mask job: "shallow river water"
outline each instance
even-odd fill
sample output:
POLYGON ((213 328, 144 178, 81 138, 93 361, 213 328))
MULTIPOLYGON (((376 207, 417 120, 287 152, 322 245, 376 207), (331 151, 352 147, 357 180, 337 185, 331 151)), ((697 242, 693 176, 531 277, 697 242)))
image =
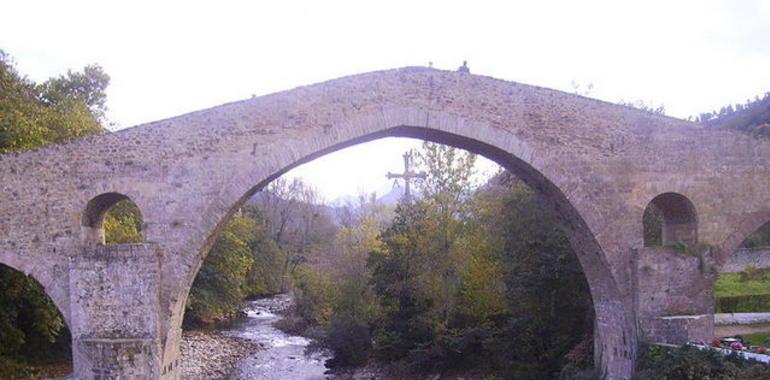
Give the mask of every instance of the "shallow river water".
POLYGON ((261 345, 263 349, 239 362, 232 378, 240 380, 279 380, 291 379, 296 380, 318 380, 326 378, 324 374, 325 370, 324 363, 327 357, 319 353, 315 353, 309 356, 305 356, 305 349, 311 341, 303 337, 288 335, 271 325, 282 317, 278 313, 286 309, 292 300, 286 295, 279 295, 274 297, 252 301, 246 305, 245 311, 248 316, 222 333, 243 338, 256 342, 261 345))

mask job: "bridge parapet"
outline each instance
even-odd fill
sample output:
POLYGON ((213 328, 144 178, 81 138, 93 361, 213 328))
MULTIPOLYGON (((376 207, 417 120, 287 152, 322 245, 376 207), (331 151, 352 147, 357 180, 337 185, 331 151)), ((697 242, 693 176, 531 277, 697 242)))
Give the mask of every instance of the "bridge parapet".
POLYGON ((72 327, 73 347, 73 359, 76 373, 83 379, 146 379, 159 378, 160 344, 159 301, 160 269, 157 247, 153 244, 127 244, 123 245, 95 245, 85 247, 82 254, 71 258, 70 265, 71 310, 75 323, 72 327))

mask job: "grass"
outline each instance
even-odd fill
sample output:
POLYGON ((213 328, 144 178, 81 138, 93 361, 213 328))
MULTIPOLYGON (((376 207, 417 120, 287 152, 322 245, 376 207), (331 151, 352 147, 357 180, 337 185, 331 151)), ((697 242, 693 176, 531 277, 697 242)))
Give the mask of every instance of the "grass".
POLYGON ((766 339, 770 338, 770 333, 757 333, 755 334, 751 334, 742 336, 745 342, 752 345, 758 345, 765 346, 768 344, 764 343, 766 339))
POLYGON ((742 282, 739 273, 720 273, 715 286, 715 295, 717 298, 724 297, 770 294, 770 276, 762 276, 762 278, 742 282))

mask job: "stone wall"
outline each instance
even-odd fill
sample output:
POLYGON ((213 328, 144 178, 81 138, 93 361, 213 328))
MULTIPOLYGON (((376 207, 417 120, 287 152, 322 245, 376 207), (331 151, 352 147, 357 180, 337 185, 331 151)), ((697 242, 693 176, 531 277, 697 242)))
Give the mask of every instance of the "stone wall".
POLYGON ((650 342, 680 345, 687 342, 709 342, 714 336, 714 318, 712 314, 703 314, 701 315, 692 315, 660 317, 649 319, 645 327, 645 339, 650 342))
POLYGON ((700 316, 713 314, 713 286, 715 279, 714 253, 708 248, 695 252, 683 252, 669 247, 647 247, 636 250, 637 306, 637 314, 643 337, 652 341, 679 344, 696 337, 705 339, 713 335, 713 316, 709 318, 700 316), (679 328, 683 329, 677 333, 672 332, 679 328))
POLYGON ((720 272, 738 272, 743 271, 746 267, 751 266, 758 268, 766 268, 770 267, 770 247, 762 247, 760 248, 744 248, 736 251, 727 257, 725 262, 719 269, 720 272))
POLYGON ((73 359, 76 373, 85 378, 102 379, 156 379, 160 373, 158 366, 160 355, 159 293, 160 271, 157 248, 152 244, 129 244, 125 245, 97 245, 85 247, 83 254, 71 258, 70 275, 70 287, 72 294, 71 315, 74 322, 71 327, 73 339, 73 359))

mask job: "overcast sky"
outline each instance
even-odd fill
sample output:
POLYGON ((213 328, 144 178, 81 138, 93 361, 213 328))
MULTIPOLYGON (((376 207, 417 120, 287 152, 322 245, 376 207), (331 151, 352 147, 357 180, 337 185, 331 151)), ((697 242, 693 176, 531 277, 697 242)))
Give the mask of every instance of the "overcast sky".
MULTIPOLYGON (((731 103, 741 102, 770 90, 770 1, 757 0, 535 1, 308 1, 211 1, 10 1, 3 2, 0 24, 0 46, 14 57, 19 70, 37 81, 98 62, 113 79, 108 90, 108 117, 119 129, 228 102, 357 73, 404 66, 427 65, 453 70, 466 59, 473 73, 573 92, 572 82, 593 86, 590 96, 610 101, 636 100, 665 105, 668 114, 684 118, 731 103)), ((328 198, 388 187, 384 171, 401 169, 401 152, 417 143, 384 140, 362 148, 339 152, 340 160, 331 155, 298 169, 328 198)))

